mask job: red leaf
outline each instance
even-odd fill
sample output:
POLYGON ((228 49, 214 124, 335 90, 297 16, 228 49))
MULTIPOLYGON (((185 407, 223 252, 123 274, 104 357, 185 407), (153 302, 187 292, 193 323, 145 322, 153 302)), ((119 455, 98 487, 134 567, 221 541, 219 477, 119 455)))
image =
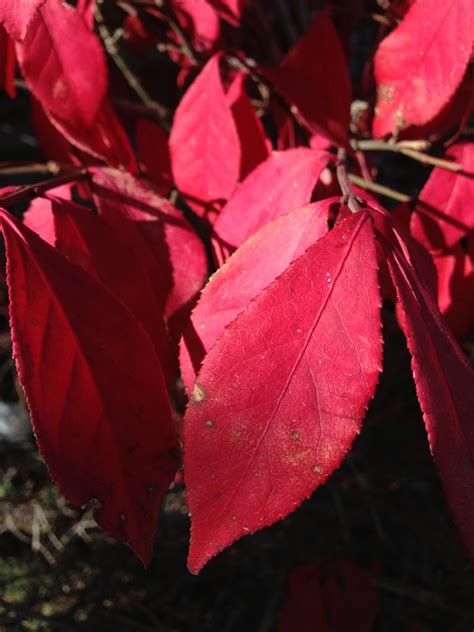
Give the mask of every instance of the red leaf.
POLYGON ((203 216, 207 204, 229 199, 233 192, 238 179, 240 166, 240 146, 237 132, 230 108, 227 103, 219 73, 219 53, 212 57, 187 91, 176 111, 169 142, 172 168, 176 185, 196 212, 203 216))
POLYGON ((369 576, 360 568, 349 562, 341 560, 331 572, 319 567, 298 567, 292 573, 290 579, 291 598, 282 610, 279 628, 279 632, 334 632, 372 632, 377 610, 377 596, 369 576))
POLYGON ((412 368, 418 397, 423 414, 431 450, 445 490, 448 501, 470 554, 474 556, 474 428, 473 423, 474 397, 474 374, 448 329, 435 303, 415 271, 397 250, 392 250, 387 257, 402 314, 401 325, 407 339, 408 347, 412 355, 412 368))
POLYGON ((14 83, 15 67, 16 58, 15 55, 15 47, 14 42, 1 25, 0 26, 0 88, 5 90, 8 95, 12 98, 16 96, 16 91, 14 83))
POLYGON ((379 137, 413 125, 425 124, 437 115, 447 103, 461 82, 471 54, 473 38, 474 10, 471 0, 417 0, 407 13, 398 27, 382 41, 375 56, 374 69, 377 86, 377 101, 373 126, 375 136, 379 137))
POLYGON ((330 160, 330 153, 303 148, 299 148, 278 152, 273 152, 271 156, 254 170, 239 187, 221 212, 214 226, 216 236, 228 246, 237 247, 268 222, 294 209, 302 206, 310 201, 313 189, 322 171, 330 160))
MULTIPOLYGON (((56 232, 51 199, 42 197, 36 197, 30 204, 23 217, 23 224, 32 230, 37 234, 45 241, 55 247, 56 239, 56 232)), ((47 195, 70 200, 71 198, 71 185, 66 184, 49 190, 47 195)))
POLYGON ((121 224, 111 223, 81 206, 65 200, 53 199, 52 206, 56 235, 56 245, 58 250, 100 282, 128 308, 141 323, 154 343, 163 368, 169 363, 169 347, 162 309, 159 303, 143 257, 139 256, 134 248, 134 240, 130 236, 134 226, 131 222, 121 224))
POLYGON ((124 233, 130 242, 134 241, 137 255, 146 259, 146 266, 148 270, 159 301, 167 316, 171 317, 193 300, 205 281, 207 273, 207 261, 204 246, 182 214, 168 202, 129 174, 108 169, 94 170, 93 179, 93 187, 94 199, 101 215, 117 226, 122 225, 124 233), (128 223, 131 219, 139 233, 131 231, 128 223))
POLYGON ((229 326, 204 359, 185 418, 185 476, 192 519, 191 542, 188 565, 195 574, 216 553, 242 536, 274 523, 292 511, 320 485, 339 465, 360 429, 362 418, 374 391, 381 366, 380 298, 377 283, 375 243, 368 212, 361 212, 340 223, 327 235, 313 245, 267 288, 263 290, 229 326))
POLYGON ((339 38, 327 11, 323 11, 315 19, 307 32, 286 55, 278 69, 267 69, 266 73, 289 105, 295 108, 298 115, 313 134, 320 134, 333 143, 344 146, 348 145, 348 135, 350 116, 351 86, 344 54, 339 38))
POLYGON ((240 179, 243 179, 253 171, 257 165, 264 161, 269 155, 271 151, 271 145, 267 138, 262 124, 256 113, 246 92, 244 84, 245 78, 245 73, 239 73, 235 78, 228 91, 227 95, 227 99, 232 111, 240 142, 241 152, 240 179))
POLYGON ((413 236, 430 250, 437 250, 453 245, 470 230, 474 228, 474 212, 473 208, 474 190, 474 143, 457 143, 448 149, 446 156, 461 165, 462 172, 453 172, 435 166, 419 197, 419 203, 411 217, 410 227, 413 236))
POLYGON ((73 162, 72 145, 63 135, 51 122, 41 104, 32 96, 30 98, 32 119, 36 134, 40 143, 42 153, 46 159, 68 164, 73 162))
POLYGON ((82 17, 89 30, 94 31, 94 0, 78 0, 76 7, 78 12, 82 17))
POLYGON ((209 3, 214 6, 219 15, 231 24, 238 27, 247 2, 247 0, 209 0, 209 3))
POLYGON ((433 257, 437 269, 439 282, 438 303, 441 313, 445 316, 447 323, 458 339, 464 338, 474 324, 474 269, 471 259, 465 252, 461 245, 457 244, 451 248, 433 257))
POLYGON ((45 113, 52 124, 68 141, 80 150, 105 162, 110 166, 121 167, 135 174, 138 170, 133 151, 126 133, 121 124, 108 98, 104 98, 99 112, 93 124, 87 127, 72 121, 62 121, 54 117, 47 110, 45 113))
POLYGON ((328 231, 328 213, 330 205, 338 202, 339 198, 332 198, 293 211, 266 225, 240 247, 212 277, 202 292, 198 303, 184 332, 181 344, 180 363, 183 382, 187 392, 191 395, 196 374, 205 355, 224 332, 225 327, 266 287, 272 283, 288 266, 291 262, 303 254, 307 248, 328 231))
POLYGON ((218 40, 220 33, 220 22, 215 10, 206 0, 172 0, 173 9, 181 25, 189 35, 194 48, 200 51, 204 50, 207 51, 212 49, 218 40))
POLYGON ((25 391, 39 445, 52 476, 69 502, 81 505, 95 498, 102 504, 97 519, 107 533, 127 541, 146 564, 150 561, 159 500, 173 478, 176 464, 174 456, 176 442, 160 365, 151 340, 135 317, 108 291, 29 230, 3 211, 1 217, 7 252, 12 336, 19 377, 25 391))
POLYGON ((11 37, 18 41, 24 40, 29 29, 37 12, 46 0, 28 0, 26 3, 25 0, 3 0, 0 3, 0 22, 5 28, 11 37))
POLYGON ((159 194, 164 196, 168 195, 172 188, 173 184, 170 159, 168 145, 168 137, 165 131, 158 125, 152 121, 145 119, 138 119, 135 126, 137 152, 140 164, 142 169, 149 179, 156 187, 159 194))
POLYGON ((415 139, 426 138, 429 142, 434 142, 444 138, 444 144, 447 144, 445 136, 449 133, 449 143, 455 141, 463 131, 471 114, 474 110, 474 64, 470 63, 468 66, 461 83, 454 94, 437 115, 424 125, 420 126, 412 126, 405 130, 401 134, 401 138, 406 139, 415 139))
POLYGON ((24 45, 17 45, 18 57, 22 72, 33 94, 54 117, 62 121, 67 121, 72 125, 90 126, 97 116, 107 90, 107 71, 104 53, 97 36, 88 29, 81 15, 74 9, 58 0, 48 0, 37 16, 28 33, 24 45))

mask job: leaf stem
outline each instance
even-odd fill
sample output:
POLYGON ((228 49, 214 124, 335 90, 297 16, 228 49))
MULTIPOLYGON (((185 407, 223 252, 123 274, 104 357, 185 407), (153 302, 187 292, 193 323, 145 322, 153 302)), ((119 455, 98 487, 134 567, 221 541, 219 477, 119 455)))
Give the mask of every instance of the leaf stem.
POLYGON ((344 197, 344 201, 352 213, 356 213, 361 210, 361 206, 352 188, 350 179, 347 172, 346 163, 346 151, 340 148, 338 151, 336 172, 339 184, 344 197))

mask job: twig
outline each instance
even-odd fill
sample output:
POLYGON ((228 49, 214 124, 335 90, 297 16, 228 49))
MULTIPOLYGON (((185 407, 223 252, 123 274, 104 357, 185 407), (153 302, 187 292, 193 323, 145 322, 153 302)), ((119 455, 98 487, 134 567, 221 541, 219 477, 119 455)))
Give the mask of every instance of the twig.
POLYGON ((185 55, 193 66, 198 66, 199 63, 194 50, 186 34, 173 13, 171 9, 167 9, 165 13, 170 27, 180 43, 183 54, 185 55))
POLYGON ((0 166, 0 175, 3 176, 38 174, 39 175, 57 175, 64 168, 53 160, 46 163, 35 163, 5 166, 5 167, 0 166))
POLYGON ((106 24, 101 10, 99 5, 102 5, 104 0, 96 0, 94 7, 94 14, 100 36, 108 53, 127 82, 130 87, 146 107, 156 112, 157 117, 162 119, 164 114, 161 106, 149 96, 137 77, 120 54, 116 43, 116 39, 109 30, 106 24))
POLYGON ((401 141, 396 143, 392 143, 374 139, 367 140, 355 140, 351 141, 352 146, 355 150, 370 151, 387 151, 401 154, 422 163, 442 168, 449 171, 456 172, 462 171, 462 166, 455 162, 435 157, 425 153, 421 149, 429 148, 429 144, 424 141, 401 141))
POLYGON ((18 529, 11 514, 7 513, 4 518, 5 525, 9 532, 13 535, 20 541, 26 544, 30 544, 31 540, 24 534, 18 529))
POLYGON ((59 553, 64 552, 64 546, 54 532, 52 527, 41 505, 37 502, 35 502, 34 511, 40 523, 46 530, 46 534, 51 543, 59 553))
POLYGON ((400 202, 409 202, 413 199, 407 195, 385 186, 372 181, 368 181, 361 177, 355 174, 349 173, 348 176, 349 181, 358 186, 364 189, 384 196, 400 202))
POLYGON ((338 150, 338 161, 336 171, 339 184, 347 205, 351 212, 355 213, 361 210, 361 206, 351 186, 346 167, 346 154, 344 150, 338 150))
POLYGON ((88 173, 87 169, 82 168, 80 169, 74 169, 64 174, 37 184, 23 186, 13 193, 12 193, 0 198, 0 207, 6 209, 26 200, 31 197, 39 195, 44 192, 70 182, 78 181, 86 177, 88 173))

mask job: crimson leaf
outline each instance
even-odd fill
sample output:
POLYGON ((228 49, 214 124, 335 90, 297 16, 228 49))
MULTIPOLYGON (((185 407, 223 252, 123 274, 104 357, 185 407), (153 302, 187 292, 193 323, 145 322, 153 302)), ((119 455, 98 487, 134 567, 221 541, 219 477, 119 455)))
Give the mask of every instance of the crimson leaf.
POLYGON ((219 73, 219 62, 220 54, 216 54, 209 61, 187 91, 176 111, 169 141, 172 169, 176 185, 196 212, 204 215, 206 204, 228 199, 234 190, 239 176, 240 162, 240 147, 238 135, 230 107, 227 102, 219 73))
POLYGON ((330 153, 304 148, 298 148, 274 153, 248 176, 222 210, 215 223, 214 229, 218 239, 228 247, 237 247, 268 222, 294 209, 302 206, 310 201, 313 189, 322 171, 330 159, 330 153))
POLYGON ((187 325, 181 344, 180 363, 182 377, 186 390, 191 394, 196 374, 205 355, 223 333, 225 328, 258 294, 281 274, 291 262, 303 254, 307 248, 328 231, 328 213, 330 205, 338 200, 333 198, 297 209, 267 224, 241 246, 212 277, 204 289, 187 325))
POLYGON ((474 555, 474 435, 473 419, 474 401, 474 373, 457 345, 438 310, 437 306, 412 267, 397 249, 389 251, 388 261, 402 314, 401 323, 412 357, 412 368, 418 397, 423 413, 431 450, 456 521, 470 554, 474 555))
POLYGON ((383 40, 375 56, 375 76, 377 84, 377 101, 373 126, 375 136, 379 137, 413 125, 422 125, 436 116, 447 103, 461 82, 471 54, 473 40, 474 8, 472 0, 417 0, 409 10, 397 28, 383 40))
POLYGON ((23 74, 33 94, 54 117, 60 120, 87 127, 95 120, 107 90, 107 71, 104 53, 97 36, 88 29, 82 17, 71 7, 58 0, 48 0, 37 16, 29 31, 24 44, 17 46, 18 57, 23 74))
POLYGON ((215 554, 239 538, 271 524, 290 513, 338 467, 360 429, 363 415, 374 392, 381 365, 380 299, 377 280, 375 243, 369 214, 364 211, 345 220, 312 246, 252 302, 228 327, 204 359, 185 418, 184 437, 184 462, 189 505, 192 516, 191 540, 188 567, 195 574, 215 554))
POLYGON ((104 287, 3 210, 0 219, 6 244, 11 326, 14 351, 19 377, 25 392, 39 446, 52 476, 69 502, 81 505, 93 499, 101 504, 97 519, 106 532, 129 543, 145 564, 151 557, 158 503, 174 476, 176 441, 160 364, 152 341, 136 318, 104 287))

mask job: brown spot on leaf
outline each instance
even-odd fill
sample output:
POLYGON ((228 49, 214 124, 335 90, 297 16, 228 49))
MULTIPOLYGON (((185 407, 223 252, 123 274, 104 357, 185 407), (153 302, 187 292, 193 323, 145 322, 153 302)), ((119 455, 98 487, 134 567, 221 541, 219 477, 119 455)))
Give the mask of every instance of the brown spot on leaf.
POLYGON ((56 99, 64 99, 68 96, 69 91, 68 87, 63 78, 59 78, 54 84, 53 89, 53 97, 56 99))
POLYGON ((193 402, 197 403, 201 402, 205 400, 205 393, 201 386, 196 382, 193 391, 191 399, 193 402))

